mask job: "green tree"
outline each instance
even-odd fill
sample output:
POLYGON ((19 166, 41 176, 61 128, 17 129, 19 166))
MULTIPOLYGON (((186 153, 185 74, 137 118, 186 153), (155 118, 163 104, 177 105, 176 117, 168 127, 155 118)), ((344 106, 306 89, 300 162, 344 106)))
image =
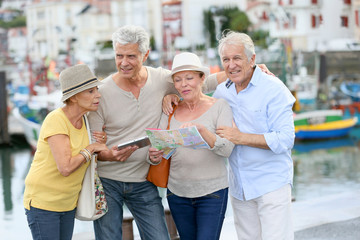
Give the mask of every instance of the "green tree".
POLYGON ((248 33, 248 30, 251 25, 251 23, 246 13, 240 10, 236 7, 226 7, 222 10, 225 17, 225 18, 224 22, 223 22, 221 30, 229 29, 235 31, 246 33, 248 33))
POLYGON ((26 25, 26 17, 24 16, 19 16, 15 18, 11 21, 7 22, 0 20, 0 27, 3 28, 7 29, 11 28, 20 27, 25 27, 26 25))
POLYGON ((252 24, 248 17, 246 13, 238 9, 238 7, 228 6, 222 8, 211 7, 207 10, 203 11, 204 22, 203 23, 205 27, 204 30, 205 35, 206 35, 210 45, 210 47, 217 47, 217 39, 221 36, 216 36, 215 27, 214 16, 222 16, 221 27, 221 33, 225 30, 229 30, 246 33, 253 39, 255 46, 263 48, 267 48, 267 44, 269 37, 269 32, 264 30, 250 31, 250 28, 252 24))
POLYGON ((249 36, 253 39, 255 46, 257 46, 263 48, 267 48, 268 46, 269 33, 268 31, 260 30, 256 30, 258 31, 249 32, 249 36))
POLYGON ((217 40, 215 34, 215 23, 213 19, 213 14, 210 9, 208 10, 204 10, 203 13, 203 25, 205 26, 204 31, 205 37, 206 35, 209 42, 210 46, 211 47, 215 47, 216 45, 217 40))
POLYGON ((205 27, 204 31, 206 36, 208 36, 208 40, 210 44, 210 47, 216 47, 217 43, 217 37, 221 37, 216 35, 215 28, 216 28, 215 24, 214 17, 221 16, 221 24, 220 29, 222 33, 225 30, 230 30, 242 32, 247 33, 251 23, 247 16, 245 12, 239 10, 238 7, 228 6, 223 8, 211 7, 207 10, 203 10, 203 17, 204 21, 203 23, 205 27))

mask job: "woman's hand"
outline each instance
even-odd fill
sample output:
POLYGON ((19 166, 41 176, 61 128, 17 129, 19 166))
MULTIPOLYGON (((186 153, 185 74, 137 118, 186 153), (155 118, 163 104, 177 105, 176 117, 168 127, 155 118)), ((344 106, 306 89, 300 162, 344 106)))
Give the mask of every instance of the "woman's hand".
POLYGON ((164 152, 163 150, 159 150, 155 148, 151 147, 149 149, 149 158, 152 163, 156 164, 160 162, 161 162, 163 153, 164 152))
POLYGON ((188 122, 181 125, 180 128, 184 128, 193 126, 197 126, 196 127, 202 137, 207 143, 211 148, 213 148, 216 140, 216 138, 215 134, 209 131, 204 125, 196 123, 188 122))
POLYGON ((175 94, 170 94, 168 95, 167 95, 163 98, 162 109, 165 114, 168 115, 173 112, 173 109, 172 104, 177 105, 179 105, 178 104, 180 100, 179 96, 175 94))
POLYGON ((87 147, 86 148, 90 151, 92 152, 90 153, 97 153, 103 151, 107 151, 109 150, 106 145, 107 144, 96 142, 91 144, 87 147))
POLYGON ((102 129, 102 131, 92 131, 92 134, 96 141, 96 142, 101 143, 106 143, 107 139, 107 135, 105 131, 106 126, 103 126, 102 129))

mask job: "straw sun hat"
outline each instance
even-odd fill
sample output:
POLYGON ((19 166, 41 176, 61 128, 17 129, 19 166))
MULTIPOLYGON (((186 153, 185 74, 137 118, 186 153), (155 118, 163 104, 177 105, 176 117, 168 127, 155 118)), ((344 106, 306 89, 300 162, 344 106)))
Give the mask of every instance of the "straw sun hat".
POLYGON ((61 72, 59 76, 59 80, 61 85, 62 95, 62 99, 63 102, 72 96, 83 91, 94 87, 103 84, 96 77, 92 72, 86 64, 80 64, 67 68, 61 72))
POLYGON ((171 76, 178 72, 185 71, 199 71, 204 73, 205 74, 205 78, 208 76, 210 71, 208 67, 206 67, 202 66, 201 62, 198 56, 195 54, 188 52, 184 52, 179 54, 174 57, 173 62, 171 73, 171 76))

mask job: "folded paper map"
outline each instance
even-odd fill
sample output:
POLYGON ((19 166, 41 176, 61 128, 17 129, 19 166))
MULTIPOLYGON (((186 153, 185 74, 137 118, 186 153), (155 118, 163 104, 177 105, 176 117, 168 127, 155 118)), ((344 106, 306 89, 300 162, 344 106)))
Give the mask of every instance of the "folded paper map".
POLYGON ((181 146, 186 147, 191 147, 195 149, 204 148, 209 148, 209 146, 202 137, 195 126, 191 126, 191 127, 168 130, 149 129, 145 129, 146 133, 150 139, 151 145, 159 150, 164 150, 163 157, 167 159, 172 155, 176 148, 181 146))

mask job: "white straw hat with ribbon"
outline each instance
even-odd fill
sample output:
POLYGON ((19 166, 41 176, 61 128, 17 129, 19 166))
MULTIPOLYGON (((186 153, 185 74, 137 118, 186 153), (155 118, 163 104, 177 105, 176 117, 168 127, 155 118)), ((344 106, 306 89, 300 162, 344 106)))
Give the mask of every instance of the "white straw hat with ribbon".
POLYGON ((199 57, 195 54, 188 52, 184 52, 179 54, 174 57, 171 72, 171 76, 178 72, 185 71, 197 71, 202 72, 205 74, 205 78, 209 75, 210 71, 208 67, 204 67, 201 63, 199 57))
POLYGON ((60 83, 62 92, 62 100, 63 102, 72 96, 87 89, 89 89, 102 84, 96 77, 87 65, 83 64, 79 64, 65 69, 60 73, 59 78, 60 83))

